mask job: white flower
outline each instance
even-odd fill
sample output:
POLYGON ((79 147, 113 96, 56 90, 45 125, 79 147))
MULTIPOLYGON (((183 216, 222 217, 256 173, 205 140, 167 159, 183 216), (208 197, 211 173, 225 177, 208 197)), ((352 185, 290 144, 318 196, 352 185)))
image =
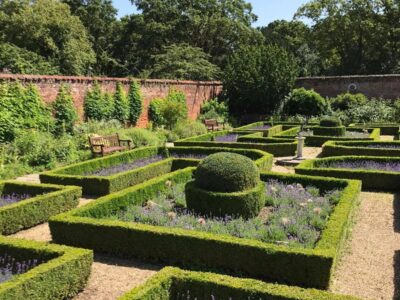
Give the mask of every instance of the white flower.
POLYGON ((286 217, 282 217, 284 218, 281 218, 281 224, 284 225, 284 226, 289 224, 290 223, 290 219, 286 217))
POLYGON ((176 219, 177 214, 174 212, 168 212, 168 214, 167 215, 170 220, 172 220, 176 219))
POLYGON ((200 225, 205 225, 206 224, 206 220, 204 218, 200 218, 197 220, 200 225))

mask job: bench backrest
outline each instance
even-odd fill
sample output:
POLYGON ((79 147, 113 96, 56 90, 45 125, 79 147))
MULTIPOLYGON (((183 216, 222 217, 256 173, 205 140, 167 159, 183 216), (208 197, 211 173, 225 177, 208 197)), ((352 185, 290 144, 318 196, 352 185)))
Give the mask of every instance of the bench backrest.
POLYGON ((217 120, 215 119, 207 119, 209 120, 205 120, 204 123, 206 126, 217 126, 218 124, 217 120))
POLYGON ((114 147, 119 146, 119 136, 118 134, 114 134, 112 135, 96 137, 90 137, 89 139, 91 146, 95 146, 114 147))

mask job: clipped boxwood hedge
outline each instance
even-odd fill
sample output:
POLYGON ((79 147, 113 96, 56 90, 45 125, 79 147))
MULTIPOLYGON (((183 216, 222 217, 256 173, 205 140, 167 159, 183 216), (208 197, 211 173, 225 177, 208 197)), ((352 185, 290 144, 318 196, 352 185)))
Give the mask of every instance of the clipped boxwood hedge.
POLYGON ((319 136, 328 136, 341 137, 345 136, 346 132, 346 130, 345 126, 331 127, 327 127, 317 126, 313 128, 314 135, 319 136))
POLYGON ((365 123, 367 124, 360 123, 356 123, 354 124, 350 124, 349 127, 358 128, 366 128, 364 127, 371 128, 378 128, 381 130, 381 134, 384 135, 394 135, 396 136, 400 131, 400 124, 392 123, 365 123))
MULTIPOLYGON (((368 129, 369 137, 365 138, 342 137, 328 136, 315 136, 317 135, 310 136, 306 136, 305 145, 312 147, 322 147, 322 145, 328 141, 374 141, 379 140, 380 136, 380 131, 379 127, 374 129, 368 129)), ((273 138, 286 138, 284 139, 290 138, 295 139, 296 135, 300 128, 294 129, 292 128, 277 135, 273 138)), ((347 128, 348 131, 360 131, 364 129, 357 128, 347 128)), ((312 129, 314 128, 309 128, 312 129)))
POLYGON ((220 147, 224 148, 245 149, 256 149, 270 153, 276 157, 283 157, 288 156, 295 155, 297 148, 297 143, 292 139, 281 140, 277 139, 270 139, 266 138, 262 139, 254 139, 244 133, 235 131, 231 132, 227 131, 222 131, 218 132, 215 132, 180 140, 175 142, 175 146, 194 147, 220 147), (230 133, 237 133, 240 135, 237 142, 216 142, 212 139, 217 136, 222 136, 230 133), (250 137, 248 140, 244 139, 246 137, 250 137))
POLYGON ((47 221, 52 216, 70 210, 78 205, 82 192, 80 187, 68 186, 44 185, 38 184, 24 183, 13 181, 4 181, 0 183, 0 194, 29 194, 31 198, 0 207, 0 234, 6 235, 15 233, 23 229, 29 228, 47 221))
POLYGON ((331 168, 320 168, 319 166, 323 163, 341 161, 351 162, 356 161, 363 161, 367 160, 381 162, 400 162, 400 157, 392 158, 394 157, 354 156, 341 156, 339 157, 334 157, 310 160, 305 161, 295 168, 297 174, 332 177, 361 180, 363 189, 367 189, 395 191, 400 190, 400 172, 392 172, 376 170, 345 169, 331 168))
POLYGON ((322 157, 341 156, 353 156, 351 155, 359 156, 357 155, 366 156, 375 156, 396 157, 400 157, 400 142, 382 142, 360 141, 343 142, 337 141, 327 141, 323 146, 321 155, 322 157), (397 147, 399 148, 383 148, 389 146, 397 147), (369 146, 374 146, 374 148, 368 147, 369 146), (379 146, 384 146, 380 149, 379 146))
POLYGON ((265 122, 257 122, 255 123, 250 124, 237 128, 235 128, 235 131, 244 133, 248 133, 261 132, 266 137, 272 137, 272 136, 277 134, 282 131, 283 131, 283 126, 281 125, 273 125, 269 123, 265 122), (271 126, 270 128, 266 129, 254 129, 255 127, 260 126, 264 126, 266 125, 271 126))
POLYGON ((93 254, 91 250, 87 250, 37 242, 18 239, 14 239, 0 236, 0 253, 6 253, 19 260, 24 260, 37 259, 43 262, 34 268, 23 274, 16 276, 9 280, 0 284, 0 299, 5 300, 51 300, 71 298, 84 288, 89 277, 93 260, 93 254))
MULTIPOLYGON (((84 195, 104 196, 161 175, 183 168, 190 166, 196 166, 200 160, 192 159, 177 159, 165 157, 165 160, 150 164, 146 166, 107 176, 90 176, 80 175, 92 171, 120 164, 126 162, 131 162, 140 159, 157 155, 166 155, 166 148, 150 147, 146 147, 109 156, 71 165, 40 174, 40 178, 41 182, 65 185, 73 185, 82 187, 84 195)), ((256 150, 220 148, 216 147, 211 148, 193 147, 175 147, 168 150, 170 154, 176 153, 183 154, 210 154, 218 152, 233 152, 252 158, 261 170, 268 170, 272 169, 273 157, 271 154, 256 150)))
POLYGON ((273 299, 286 300, 356 300, 359 299, 351 296, 339 295, 324 291, 313 289, 306 289, 264 282, 251 279, 236 278, 234 277, 212 273, 188 271, 170 267, 166 267, 151 278, 144 284, 130 291, 117 300, 149 300, 153 299, 166 300, 184 299, 188 296, 187 292, 189 291, 190 299, 212 299, 211 296, 215 299, 223 300, 234 299, 246 299, 269 300, 273 299))
POLYGON ((342 245, 347 235, 347 228, 361 188, 361 182, 337 179, 273 173, 262 173, 260 178, 264 181, 275 179, 291 184, 297 182, 306 186, 312 185, 324 191, 335 189, 342 189, 340 199, 331 215, 324 231, 314 249, 290 248, 283 245, 270 244, 259 241, 190 230, 155 226, 139 223, 103 219, 131 204, 141 204, 167 189, 165 182, 169 180, 173 182, 186 182, 191 179, 194 168, 187 168, 152 179, 146 182, 104 197, 81 208, 54 217, 49 221, 52 237, 55 242, 92 249, 126 257, 137 257, 149 260, 155 260, 177 265, 189 265, 193 267, 204 267, 245 274, 254 278, 259 278, 308 287, 327 288, 342 245))

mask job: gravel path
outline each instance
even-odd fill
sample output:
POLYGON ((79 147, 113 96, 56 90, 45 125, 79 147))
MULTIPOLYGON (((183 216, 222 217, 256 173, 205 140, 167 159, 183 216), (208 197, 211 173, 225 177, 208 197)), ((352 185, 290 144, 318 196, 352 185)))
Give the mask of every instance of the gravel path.
POLYGON ((366 299, 400 299, 400 198, 400 194, 368 193, 364 191, 361 195, 361 203, 352 232, 352 238, 335 272, 331 288, 335 292, 345 294, 351 294, 366 299))

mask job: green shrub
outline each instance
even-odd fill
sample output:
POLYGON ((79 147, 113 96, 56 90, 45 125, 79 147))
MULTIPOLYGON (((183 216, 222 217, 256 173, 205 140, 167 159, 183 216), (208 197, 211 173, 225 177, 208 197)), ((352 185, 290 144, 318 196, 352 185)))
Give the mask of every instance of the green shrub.
POLYGON ((132 81, 130 87, 128 98, 129 106, 129 119, 131 123, 132 126, 136 126, 138 120, 142 112, 142 105, 143 107, 142 101, 142 97, 139 83, 135 81, 132 81))
POLYGON ((15 129, 15 124, 12 117, 11 113, 10 113, 6 111, 0 113, 0 143, 10 142, 14 139, 16 134, 15 129))
POLYGON ((172 132, 176 137, 176 139, 179 139, 186 138, 203 134, 207 133, 207 129, 203 123, 197 121, 185 120, 177 123, 172 132))
POLYGON ((307 90, 303 88, 294 89, 287 98, 283 108, 284 113, 290 116, 301 115, 307 117, 313 117, 322 115, 327 112, 327 102, 323 97, 313 90, 307 90))
POLYGON ((40 264, 26 273, 14 277, 10 280, 0 285, 0 298, 3 300, 54 300, 71 299, 85 287, 89 277, 93 260, 93 253, 89 250, 80 249, 19 239, 14 239, 6 237, 0 237, 0 251, 23 260, 37 259, 45 263, 40 264))
POLYGON ((202 120, 211 119, 215 119, 219 121, 220 122, 227 122, 229 118, 229 109, 225 102, 221 101, 218 101, 218 99, 211 99, 211 100, 204 102, 202 106, 201 107, 201 112, 200 119, 202 120))
POLYGON ((259 181, 259 172, 257 167, 252 160, 244 156, 232 153, 227 153, 221 152, 209 156, 202 161, 198 167, 195 174, 195 180, 198 187, 209 191, 218 192, 235 192, 247 190, 255 187, 259 181))
POLYGON ((152 122, 154 127, 159 127, 166 124, 162 114, 162 108, 164 100, 160 98, 155 98, 150 103, 148 112, 150 121, 152 122))
POLYGON ((179 121, 187 119, 188 113, 186 99, 186 95, 182 92, 173 90, 169 92, 169 93, 166 99, 162 102, 161 111, 162 117, 165 122, 165 124, 171 131, 179 121))
POLYGON ((397 99, 394 103, 393 108, 394 106, 395 114, 395 120, 394 120, 395 122, 400 123, 400 99, 397 99))
POLYGON ((130 139, 135 147, 154 146, 160 146, 164 144, 165 143, 165 139, 163 139, 158 135, 156 133, 146 129, 136 128, 131 128, 127 129, 119 130, 118 132, 122 138, 125 138, 130 139))
POLYGON ((127 119, 128 121, 129 115, 129 104, 126 97, 125 92, 121 83, 117 83, 116 88, 116 90, 114 96, 114 109, 112 114, 112 118, 118 120, 122 123, 124 124, 127 119))
POLYGON ((101 90, 100 85, 96 82, 91 90, 88 91, 85 97, 84 102, 84 109, 86 120, 95 120, 99 121, 108 119, 110 115, 110 101, 114 101, 105 94, 101 90))
POLYGON ((400 142, 397 141, 393 142, 356 141, 343 142, 337 141, 327 141, 323 146, 321 155, 322 157, 343 156, 355 156, 359 155, 364 156, 371 156, 394 157, 400 157, 400 142))
POLYGON ((328 136, 341 137, 345 136, 346 132, 346 128, 345 126, 333 127, 326 127, 316 126, 318 127, 313 127, 313 132, 314 136, 328 136))
POLYGON ((55 120, 55 134, 59 136, 65 133, 73 133, 74 124, 78 119, 78 117, 74 106, 73 99, 71 95, 70 90, 66 85, 61 85, 61 86, 56 99, 53 105, 54 114, 55 120))
POLYGON ((325 118, 320 121, 320 126, 323 127, 338 127, 342 126, 342 121, 341 123, 340 119, 332 118, 325 118))
POLYGON ((354 94, 347 92, 348 93, 341 94, 331 100, 331 105, 332 109, 337 110, 346 110, 352 107, 360 105, 363 105, 367 103, 368 99, 366 96, 360 93, 354 94))
POLYGON ((298 66, 295 58, 283 48, 273 45, 263 46, 250 46, 244 45, 238 49, 229 57, 229 61, 224 73, 223 84, 228 101, 229 109, 230 113, 236 116, 241 116, 244 114, 269 114, 278 109, 285 97, 291 90, 294 86, 298 73, 298 66))

